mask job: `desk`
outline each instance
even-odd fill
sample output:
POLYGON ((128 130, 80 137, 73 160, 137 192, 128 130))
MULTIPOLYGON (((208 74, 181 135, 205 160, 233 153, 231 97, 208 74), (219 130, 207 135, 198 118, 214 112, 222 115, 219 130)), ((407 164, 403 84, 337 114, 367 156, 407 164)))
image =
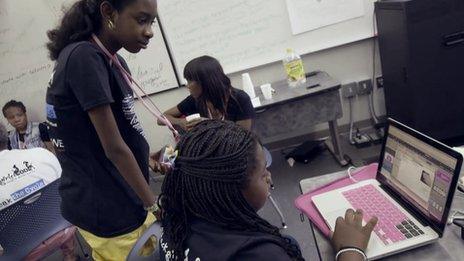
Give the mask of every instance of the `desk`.
POLYGON ((256 94, 260 97, 261 105, 255 108, 256 112, 256 118, 254 124, 254 131, 261 137, 265 143, 278 140, 280 136, 284 135, 290 132, 306 131, 311 127, 319 123, 328 122, 330 133, 330 141, 326 139, 326 144, 338 162, 343 166, 348 164, 343 157, 343 153, 340 146, 337 119, 342 117, 343 113, 341 105, 341 99, 339 91, 342 84, 324 72, 318 72, 316 75, 309 77, 304 85, 297 87, 289 87, 286 80, 272 83, 272 87, 276 91, 271 100, 266 100, 262 94, 261 90, 257 89, 256 94), (308 89, 305 87, 315 85, 319 83, 318 87, 308 89))
MULTIPOLYGON (((422 261, 429 260, 433 261, 440 260, 463 260, 464 256, 464 242, 460 237, 461 229, 454 225, 446 227, 444 236, 436 243, 431 244, 411 250, 382 259, 383 260, 397 260, 401 261, 418 260, 422 261)), ((305 179, 300 181, 300 186, 302 193, 305 193, 316 188, 342 177, 346 175, 346 171, 344 171, 334 173, 312 178, 305 179)), ((334 256, 334 252, 328 240, 321 234, 317 228, 310 224, 313 235, 314 234, 319 256, 323 260, 333 260, 334 256)), ((464 195, 460 194, 456 192, 451 211, 458 209, 464 209, 464 195)))

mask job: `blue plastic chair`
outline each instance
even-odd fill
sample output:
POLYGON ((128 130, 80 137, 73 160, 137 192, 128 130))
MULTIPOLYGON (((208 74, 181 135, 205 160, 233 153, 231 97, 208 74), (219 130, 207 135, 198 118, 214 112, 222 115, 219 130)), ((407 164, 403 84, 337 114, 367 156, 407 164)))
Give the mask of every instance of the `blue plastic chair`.
POLYGON ((59 178, 38 192, 8 207, 0 212, 0 244, 3 249, 3 254, 0 259, 6 261, 10 260, 14 261, 21 260, 25 257, 36 247, 44 241, 58 232, 72 225, 62 217, 60 207, 61 199, 58 193, 59 178))

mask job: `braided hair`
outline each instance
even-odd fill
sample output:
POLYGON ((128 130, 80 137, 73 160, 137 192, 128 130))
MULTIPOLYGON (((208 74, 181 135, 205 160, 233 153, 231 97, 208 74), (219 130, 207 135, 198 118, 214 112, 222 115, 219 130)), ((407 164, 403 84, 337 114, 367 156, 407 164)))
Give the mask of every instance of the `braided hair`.
POLYGON ((163 184, 159 202, 163 209, 162 220, 164 231, 163 238, 174 252, 178 260, 184 260, 184 250, 186 246, 186 241, 191 232, 189 227, 190 221, 194 218, 199 218, 227 229, 239 231, 260 232, 272 235, 279 239, 280 245, 294 260, 303 260, 299 248, 288 239, 280 234, 279 229, 260 217, 242 194, 242 190, 247 187, 250 174, 255 170, 256 154, 257 150, 260 145, 256 136, 232 122, 213 120, 207 120, 198 124, 194 129, 183 136, 177 146, 179 154, 175 162, 175 166, 172 172, 167 175, 163 184))

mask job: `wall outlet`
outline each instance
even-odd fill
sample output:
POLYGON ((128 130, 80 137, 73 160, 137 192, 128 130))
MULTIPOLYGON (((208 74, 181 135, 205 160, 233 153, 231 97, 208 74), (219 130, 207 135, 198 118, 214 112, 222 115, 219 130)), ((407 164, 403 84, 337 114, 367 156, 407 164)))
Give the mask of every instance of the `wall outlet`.
POLYGON ((376 82, 377 88, 383 88, 384 86, 384 81, 383 76, 380 76, 376 77, 376 82))
POLYGON ((356 96, 357 87, 357 83, 356 82, 353 82, 349 83, 342 85, 342 93, 343 97, 348 99, 356 96))
POLYGON ((357 95, 367 95, 371 93, 373 89, 372 82, 369 78, 368 80, 365 80, 358 82, 357 95))
POLYGON ((357 148, 362 148, 367 147, 371 145, 371 140, 368 135, 364 134, 357 134, 353 139, 357 148))

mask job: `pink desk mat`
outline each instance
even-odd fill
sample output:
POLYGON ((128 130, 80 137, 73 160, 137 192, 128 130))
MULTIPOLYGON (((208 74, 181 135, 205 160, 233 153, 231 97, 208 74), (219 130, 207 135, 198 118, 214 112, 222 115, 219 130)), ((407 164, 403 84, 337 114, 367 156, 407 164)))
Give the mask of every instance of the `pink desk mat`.
MULTIPOLYGON (((326 192, 350 185, 354 183, 348 176, 342 178, 329 183, 323 186, 308 192, 300 196, 296 199, 294 203, 296 207, 308 216, 311 221, 326 237, 330 237, 330 231, 322 217, 319 213, 312 201, 312 197, 326 192)), ((370 179, 375 179, 377 171, 378 165, 377 163, 373 163, 360 169, 351 175, 358 181, 370 179)))

